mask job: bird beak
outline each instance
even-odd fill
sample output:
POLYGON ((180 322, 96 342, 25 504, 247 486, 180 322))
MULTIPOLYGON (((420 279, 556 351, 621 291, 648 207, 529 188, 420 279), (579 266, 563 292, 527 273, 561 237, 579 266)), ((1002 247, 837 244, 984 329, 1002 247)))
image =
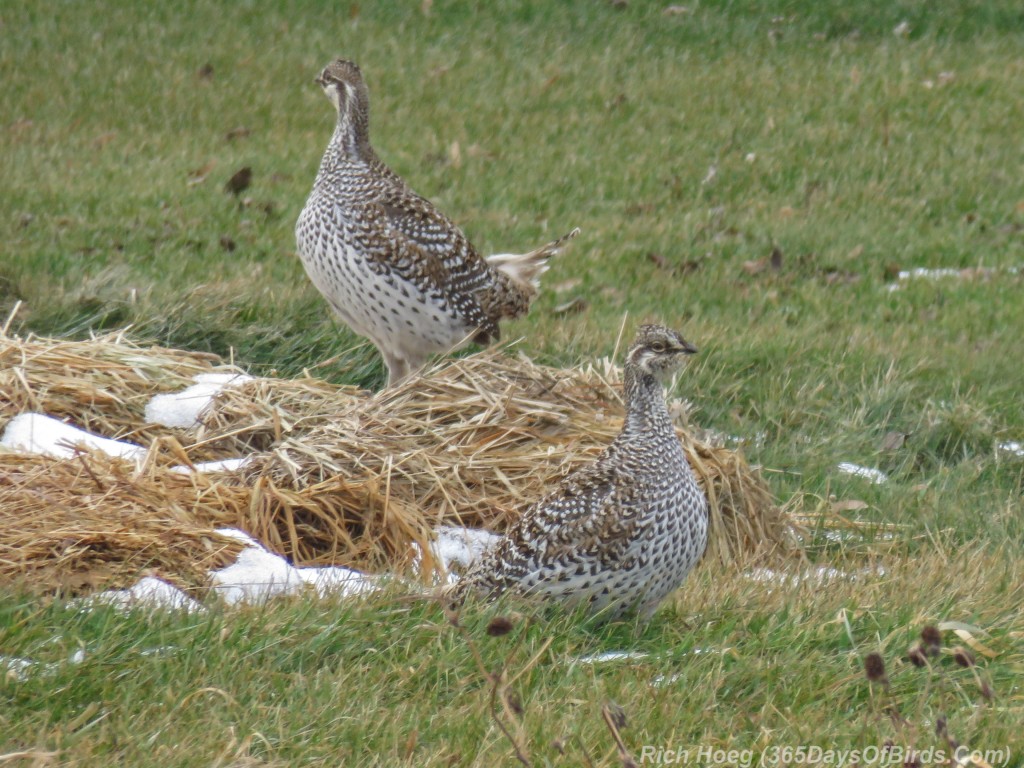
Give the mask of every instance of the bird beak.
POLYGON ((683 354, 690 355, 697 354, 698 350, 695 346, 688 342, 684 340, 681 351, 683 354))

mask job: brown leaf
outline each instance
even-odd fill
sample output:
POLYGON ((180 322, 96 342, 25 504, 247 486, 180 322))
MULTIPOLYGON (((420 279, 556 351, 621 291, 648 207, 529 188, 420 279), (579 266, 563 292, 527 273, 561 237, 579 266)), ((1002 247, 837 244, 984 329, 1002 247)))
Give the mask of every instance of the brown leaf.
POLYGON ((206 180, 207 176, 216 165, 216 161, 210 161, 201 167, 190 172, 188 179, 188 185, 193 186, 201 183, 206 180))
POLYGON ((460 168, 462 163, 462 155, 460 143, 456 140, 449 146, 448 155, 449 161, 452 167, 456 168, 460 168))
POLYGON ((247 166, 237 171, 225 184, 225 191, 237 196, 251 185, 253 174, 251 167, 247 166))
POLYGON ((757 275, 763 272, 767 269, 769 264, 768 259, 762 259, 746 261, 741 266, 742 270, 749 275, 757 275))
POLYGON ((568 302, 556 306, 552 311, 556 316, 560 316, 582 312, 589 306, 587 301, 580 297, 576 297, 568 302))
POLYGON ((889 431, 883 438, 881 445, 881 450, 889 452, 898 450, 902 448, 908 435, 904 433, 896 431, 889 431))
POLYGON ((501 636, 507 634, 513 629, 514 625, 512 619, 506 616, 496 616, 490 621, 486 629, 486 633, 490 636, 495 637, 501 636))
POLYGON ((228 131, 225 136, 228 141, 233 141, 240 138, 248 137, 251 133, 251 129, 243 126, 239 126, 228 131))
POLYGON ((660 269, 664 270, 670 268, 669 264, 666 258, 658 252, 647 252, 647 258, 660 269))

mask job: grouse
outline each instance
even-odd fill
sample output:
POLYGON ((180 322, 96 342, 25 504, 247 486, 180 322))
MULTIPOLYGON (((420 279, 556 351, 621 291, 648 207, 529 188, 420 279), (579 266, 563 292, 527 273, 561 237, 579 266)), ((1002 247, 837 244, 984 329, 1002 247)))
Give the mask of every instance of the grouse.
POLYGON ((413 190, 378 158, 369 141, 369 93, 358 65, 340 58, 325 67, 316 79, 337 110, 337 123, 310 194, 295 226, 298 252, 308 276, 339 317, 357 333, 371 340, 381 353, 388 370, 388 384, 393 386, 421 366, 432 354, 452 351, 470 340, 484 344, 500 339, 499 320, 523 316, 538 292, 539 278, 547 263, 579 229, 528 253, 482 257, 462 232, 451 220, 413 190))

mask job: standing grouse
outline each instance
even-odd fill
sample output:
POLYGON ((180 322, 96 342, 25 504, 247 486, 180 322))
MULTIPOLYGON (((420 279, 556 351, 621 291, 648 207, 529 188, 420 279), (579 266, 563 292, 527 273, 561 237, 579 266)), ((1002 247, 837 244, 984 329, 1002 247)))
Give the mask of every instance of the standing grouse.
POLYGON ((328 65, 316 79, 337 110, 337 123, 309 197, 296 223, 297 249, 309 277, 343 322, 378 346, 388 369, 390 387, 420 367, 432 354, 450 351, 471 340, 485 344, 499 339, 499 320, 522 316, 537 293, 539 276, 546 268, 546 262, 579 230, 523 255, 501 254, 483 259, 457 226, 380 161, 369 142, 369 95, 361 73, 355 63, 340 59, 328 65))
POLYGON ((634 611, 646 619, 669 593, 680 585, 705 551, 708 533, 708 503, 696 481, 670 418, 659 381, 678 368, 684 357, 697 351, 679 333, 661 326, 642 325, 628 353, 623 374, 627 415, 621 432, 595 462, 568 475, 554 492, 529 508, 448 593, 457 601, 473 594, 486 597, 512 591, 570 605, 586 605, 589 612, 613 619, 634 611))

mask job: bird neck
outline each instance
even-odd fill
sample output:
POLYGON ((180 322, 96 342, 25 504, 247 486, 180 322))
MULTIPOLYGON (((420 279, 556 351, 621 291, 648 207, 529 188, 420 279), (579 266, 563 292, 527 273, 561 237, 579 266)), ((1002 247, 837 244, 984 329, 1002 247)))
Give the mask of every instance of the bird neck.
POLYGON ((665 401, 661 384, 652 374, 637 370, 632 365, 627 365, 625 370, 624 385, 627 413, 624 431, 636 432, 673 430, 665 401))
POLYGON ((330 151, 325 156, 325 163, 329 158, 335 161, 340 160, 361 161, 367 164, 376 158, 369 142, 368 119, 364 111, 354 110, 339 115, 335 130, 330 143, 330 151))

